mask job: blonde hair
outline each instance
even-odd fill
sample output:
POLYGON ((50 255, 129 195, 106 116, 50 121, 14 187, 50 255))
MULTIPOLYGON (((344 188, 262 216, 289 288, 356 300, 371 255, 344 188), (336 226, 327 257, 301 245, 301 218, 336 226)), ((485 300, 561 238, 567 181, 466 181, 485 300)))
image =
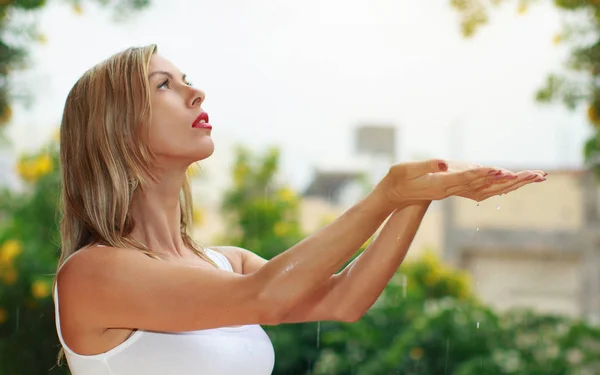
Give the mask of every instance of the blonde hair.
MULTIPOLYGON (((151 116, 150 93, 148 74, 150 59, 157 51, 157 45, 130 48, 112 56, 86 72, 75 84, 69 93, 65 104, 60 131, 60 157, 62 188, 62 214, 60 227, 61 251, 58 268, 73 254, 81 248, 94 244, 103 244, 108 246, 135 249, 151 257, 161 259, 158 254, 130 236, 135 224, 130 214, 130 206, 136 188, 143 189, 148 183, 147 178, 153 179, 155 175, 152 166, 154 156, 145 144, 151 116)), ((180 193, 181 218, 180 223, 183 242, 200 257, 217 267, 201 247, 194 242, 188 232, 192 219, 192 204, 190 182, 186 177, 180 193)), ((62 348, 59 361, 63 354, 62 348)))

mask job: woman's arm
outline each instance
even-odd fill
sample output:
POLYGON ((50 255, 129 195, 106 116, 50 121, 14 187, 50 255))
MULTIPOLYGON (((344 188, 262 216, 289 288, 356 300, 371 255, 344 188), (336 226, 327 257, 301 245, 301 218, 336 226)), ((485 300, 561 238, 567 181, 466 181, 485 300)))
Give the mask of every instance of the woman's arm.
MULTIPOLYGON (((393 213, 377 237, 360 256, 355 259, 340 272, 332 276, 327 280, 309 296, 291 309, 289 314, 284 317, 283 322, 288 323, 325 320, 348 321, 357 321, 372 306, 400 265, 406 254, 421 222, 431 202, 419 202, 397 210, 393 213)), ((222 248, 221 250, 232 259, 240 259, 241 266, 240 270, 245 273, 252 273, 269 262, 248 250, 237 248, 222 248)))
POLYGON ((170 332, 188 331, 246 324, 279 324, 300 301, 305 300, 349 259, 393 211, 393 207, 375 191, 339 217, 336 221, 277 256, 258 270, 248 275, 242 275, 207 267, 194 268, 172 262, 154 260, 137 251, 107 247, 85 249, 64 264, 57 277, 61 301, 61 315, 79 317, 69 323, 77 325, 70 330, 100 331, 110 328, 126 328, 170 332))
MULTIPOLYGON (((102 331, 108 328, 130 328, 155 331, 185 331, 246 324, 278 324, 289 318, 296 307, 329 286, 333 289, 332 277, 372 234, 394 209, 407 201, 440 199, 455 191, 475 190, 485 185, 494 170, 481 167, 454 172, 436 173, 447 168, 446 164, 436 160, 395 165, 369 196, 350 209, 328 226, 275 257, 254 272, 242 275, 205 267, 196 269, 180 264, 153 260, 138 252, 127 249, 109 248, 90 248, 69 260, 57 275, 61 298, 61 315, 75 317, 73 329, 102 331)), ((368 274, 355 265, 348 274, 368 274)))
POLYGON ((328 290, 324 293, 314 295, 319 299, 299 304, 283 321, 288 322, 297 322, 323 320, 356 321, 364 315, 377 299, 404 259, 430 203, 431 202, 420 202, 395 211, 386 223, 379 235, 375 238, 368 248, 340 272, 331 279, 322 290, 328 290))

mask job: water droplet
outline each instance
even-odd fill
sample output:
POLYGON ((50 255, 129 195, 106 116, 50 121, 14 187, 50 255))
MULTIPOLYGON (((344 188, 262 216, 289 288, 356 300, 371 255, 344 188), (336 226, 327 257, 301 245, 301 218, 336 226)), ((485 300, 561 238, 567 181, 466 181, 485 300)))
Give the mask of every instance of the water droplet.
POLYGON ((316 346, 318 350, 319 349, 320 343, 320 333, 321 323, 319 320, 317 323, 317 342, 316 346))
POLYGON ((479 205, 481 204, 477 203, 477 207, 481 206, 479 205))
POLYGON ((498 211, 500 209, 500 205, 497 205, 496 208, 498 211))
POLYGON ((405 298, 406 298, 407 290, 407 276, 403 274, 402 277, 403 296, 405 298))
POLYGON ((480 324, 481 323, 477 322, 477 329, 479 329, 480 324))
POLYGON ((20 307, 17 307, 16 312, 16 326, 15 331, 19 331, 20 317, 20 307))
POLYGON ((401 239, 400 235, 399 237, 398 235, 396 240, 397 240, 399 243, 401 239))
POLYGON ((447 372, 448 363, 449 355, 449 339, 447 336, 446 341, 446 348, 445 363, 444 374, 448 373, 447 372))
POLYGON ((480 228, 478 227, 477 226, 476 231, 479 232, 480 228))

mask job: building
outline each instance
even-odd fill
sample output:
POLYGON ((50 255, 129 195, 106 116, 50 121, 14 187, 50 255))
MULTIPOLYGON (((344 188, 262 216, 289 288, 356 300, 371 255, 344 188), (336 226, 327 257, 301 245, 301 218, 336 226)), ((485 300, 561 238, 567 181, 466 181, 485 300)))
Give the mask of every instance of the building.
POLYGON ((477 295, 485 302, 501 310, 520 307, 528 307, 541 312, 562 314, 586 318, 594 322, 600 322, 600 219, 598 211, 598 198, 600 191, 592 172, 584 170, 550 171, 545 183, 527 186, 506 196, 494 197, 479 204, 463 199, 452 198, 444 201, 442 223, 443 231, 442 254, 446 261, 471 273, 477 295))

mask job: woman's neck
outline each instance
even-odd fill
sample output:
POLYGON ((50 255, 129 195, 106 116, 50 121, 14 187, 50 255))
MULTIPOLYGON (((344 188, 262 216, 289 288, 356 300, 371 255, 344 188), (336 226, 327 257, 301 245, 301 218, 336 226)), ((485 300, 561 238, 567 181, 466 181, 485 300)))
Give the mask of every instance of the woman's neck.
POLYGON ((182 257, 187 251, 181 235, 181 211, 180 196, 185 177, 185 173, 167 178, 163 177, 156 182, 152 181, 144 188, 138 187, 135 191, 130 211, 135 224, 131 237, 140 242, 152 250, 164 255, 182 257))

